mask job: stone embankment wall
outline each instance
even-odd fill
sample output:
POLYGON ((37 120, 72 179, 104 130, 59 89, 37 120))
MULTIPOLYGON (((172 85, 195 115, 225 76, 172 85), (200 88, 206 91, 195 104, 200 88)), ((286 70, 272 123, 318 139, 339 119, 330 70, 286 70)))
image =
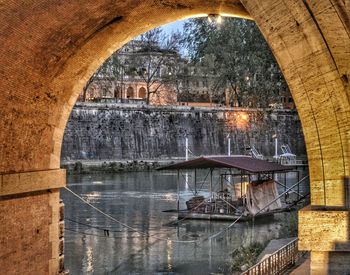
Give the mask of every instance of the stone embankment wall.
POLYGON ((231 135, 231 154, 243 154, 246 146, 252 145, 264 155, 269 156, 274 155, 274 142, 273 135, 277 133, 279 144, 285 143, 289 145, 294 153, 300 156, 305 156, 305 148, 301 125, 296 111, 290 110, 273 110, 210 108, 188 107, 184 106, 170 107, 147 106, 98 103, 78 103, 73 110, 65 131, 61 157, 63 162, 75 160, 156 160, 185 157, 185 136, 189 137, 189 150, 196 156, 203 155, 226 154, 228 145, 227 134, 231 135))

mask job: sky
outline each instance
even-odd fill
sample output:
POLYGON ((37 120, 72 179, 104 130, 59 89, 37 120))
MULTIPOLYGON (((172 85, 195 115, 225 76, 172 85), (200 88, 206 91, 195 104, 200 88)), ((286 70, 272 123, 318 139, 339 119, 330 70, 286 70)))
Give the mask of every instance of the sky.
POLYGON ((163 26, 161 27, 163 31, 169 35, 170 34, 175 31, 182 31, 183 29, 183 27, 185 20, 180 20, 182 21, 177 21, 163 26))
MULTIPOLYGON (((186 20, 189 20, 187 19, 178 21, 168 24, 161 26, 161 28, 165 34, 169 35, 173 32, 178 31, 182 32, 183 31, 183 27, 186 20)), ((184 57, 185 57, 189 54, 188 53, 187 49, 183 48, 180 48, 179 50, 181 55, 184 57)))

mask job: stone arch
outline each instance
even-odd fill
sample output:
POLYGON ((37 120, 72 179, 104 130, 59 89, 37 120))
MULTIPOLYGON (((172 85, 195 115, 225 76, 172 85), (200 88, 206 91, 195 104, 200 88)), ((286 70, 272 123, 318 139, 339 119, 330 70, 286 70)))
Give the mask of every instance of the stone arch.
MULTIPOLYGON (((58 233, 55 226, 58 210, 58 188, 64 185, 63 171, 59 170, 61 144, 65 126, 72 108, 80 92, 90 77, 110 54, 132 38, 159 25, 201 14, 214 14, 223 13, 246 18, 254 18, 270 46, 284 74, 290 88, 302 122, 308 154, 312 196, 311 201, 313 206, 344 207, 344 178, 349 176, 349 107, 350 52, 350 9, 348 1, 332 0, 309 1, 245 0, 239 1, 203 0, 133 1, 129 0, 118 2, 105 0, 97 2, 89 0, 77 3, 65 0, 60 2, 42 0, 24 4, 15 0, 3 3, 0 21, 1 42, 0 55, 0 88, 4 93, 0 100, 0 151, 1 197, 8 196, 0 202, 0 211, 11 209, 13 203, 17 203, 14 219, 27 211, 25 202, 30 201, 32 206, 41 206, 42 214, 51 214, 50 230, 43 224, 42 250, 55 252, 39 255, 40 263, 10 266, 12 257, 28 257, 21 252, 11 253, 0 261, 5 273, 13 268, 19 273, 23 270, 34 274, 49 273, 54 274, 58 269, 58 233)), ((2 222, 6 230, 0 233, 1 241, 6 240, 5 244, 12 242, 19 244, 28 241, 22 235, 5 238, 4 234, 14 223, 7 215, 2 222)), ((325 260, 332 243, 320 247, 311 240, 300 243, 308 243, 303 248, 315 251, 312 257, 318 256, 325 260)), ((341 241, 348 238, 344 230, 329 239, 341 241)), ((29 219, 36 220, 37 215, 33 210, 29 219)), ((312 210, 307 215, 317 215, 312 210)))
POLYGON ((126 97, 132 99, 134 98, 134 88, 130 86, 127 88, 126 95, 126 97))
POLYGON ((139 90, 139 98, 145 99, 146 97, 146 89, 143 87, 142 86, 139 90))

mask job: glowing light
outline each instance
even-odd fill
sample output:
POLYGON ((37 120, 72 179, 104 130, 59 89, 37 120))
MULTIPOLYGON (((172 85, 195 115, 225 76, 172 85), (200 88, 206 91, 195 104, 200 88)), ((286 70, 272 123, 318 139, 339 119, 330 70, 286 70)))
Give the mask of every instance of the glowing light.
POLYGON ((168 272, 172 272, 173 270, 173 246, 172 241, 168 239, 167 242, 166 246, 167 250, 167 266, 168 272))
POLYGON ((249 16, 244 15, 240 14, 226 13, 221 13, 219 14, 223 17, 232 17, 237 18, 250 19, 250 20, 253 19, 249 16))
POLYGON ((221 24, 223 20, 221 15, 217 14, 209 14, 208 16, 208 20, 210 23, 214 23, 221 24))
POLYGON ((243 130, 247 128, 249 120, 249 114, 246 114, 248 113, 241 111, 240 111, 233 113, 227 112, 225 115, 225 125, 229 131, 233 130, 234 129, 239 129, 243 130))
POLYGON ((84 271, 88 273, 93 272, 94 270, 93 262, 94 258, 93 255, 93 251, 92 247, 88 246, 86 248, 86 254, 84 255, 84 259, 83 263, 84 271))
POLYGON ((220 13, 220 16, 225 17, 241 17, 239 15, 224 13, 220 13))
POLYGON ((241 114, 241 118, 244 120, 247 120, 248 119, 248 115, 246 114, 241 114))
POLYGON ((219 24, 223 23, 222 22, 222 17, 223 16, 219 15, 218 14, 216 22, 219 24))
POLYGON ((203 14, 205 13, 202 14, 190 15, 183 17, 183 19, 181 20, 195 18, 199 18, 208 17, 208 14, 203 14))

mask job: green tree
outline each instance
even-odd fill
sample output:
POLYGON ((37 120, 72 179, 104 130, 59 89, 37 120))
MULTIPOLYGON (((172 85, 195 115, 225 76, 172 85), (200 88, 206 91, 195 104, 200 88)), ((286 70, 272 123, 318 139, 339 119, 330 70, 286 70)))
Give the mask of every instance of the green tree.
POLYGON ((283 77, 269 47, 254 22, 247 20, 232 18, 225 18, 221 24, 215 23, 210 23, 206 18, 198 18, 189 20, 185 23, 182 41, 183 46, 187 48, 191 60, 196 63, 207 68, 208 76, 213 75, 216 83, 212 83, 210 88, 213 93, 222 93, 222 89, 229 90, 230 102, 234 101, 240 106, 249 107, 268 107, 269 104, 278 102, 280 91, 288 89, 283 77))

